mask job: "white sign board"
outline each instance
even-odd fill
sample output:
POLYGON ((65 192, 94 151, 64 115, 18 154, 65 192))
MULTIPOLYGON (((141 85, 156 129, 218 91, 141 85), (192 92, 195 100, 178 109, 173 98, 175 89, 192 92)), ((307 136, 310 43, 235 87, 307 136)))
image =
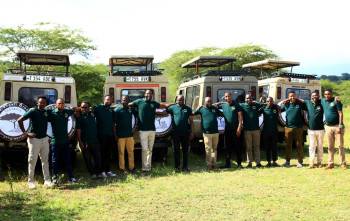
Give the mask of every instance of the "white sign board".
POLYGON ((242 80, 241 76, 221 76, 220 79, 222 81, 228 82, 233 81, 240 81, 242 80))
POLYGON ((125 82, 148 82, 150 81, 150 77, 148 76, 128 76, 126 77, 125 78, 125 82))
POLYGON ((303 83, 307 84, 308 83, 308 79, 293 78, 291 78, 291 82, 296 83, 303 83))

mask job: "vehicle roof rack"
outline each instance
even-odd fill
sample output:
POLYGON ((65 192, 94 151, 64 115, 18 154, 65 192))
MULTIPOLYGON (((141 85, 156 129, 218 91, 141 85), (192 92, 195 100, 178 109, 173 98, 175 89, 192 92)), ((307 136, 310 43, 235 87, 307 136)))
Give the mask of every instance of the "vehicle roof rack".
POLYGON ((181 65, 182 68, 189 68, 208 67, 219 67, 226 64, 234 62, 236 60, 234 57, 230 56, 198 56, 181 65))
POLYGON ((51 65, 64 66, 68 66, 70 65, 69 56, 67 53, 51 52, 43 51, 18 51, 16 54, 19 61, 20 61, 21 65, 22 63, 30 65, 51 65))
POLYGON ((137 76, 135 75, 140 76, 153 76, 162 75, 162 72, 157 70, 149 70, 145 71, 137 71, 139 72, 131 71, 117 71, 112 73, 112 76, 137 76))
POLYGON ((116 56, 111 56, 111 58, 109 60, 109 65, 112 66, 146 66, 154 61, 154 57, 150 55, 114 55, 116 56))
POLYGON ((300 74, 296 73, 292 73, 280 72, 276 72, 278 73, 274 73, 270 76, 273 77, 287 77, 292 78, 309 79, 317 79, 317 75, 300 74))
POLYGON ((282 68, 298 66, 301 64, 299 62, 289 61, 278 60, 272 59, 265 59, 265 60, 254 62, 242 65, 242 68, 262 69, 274 70, 282 68))

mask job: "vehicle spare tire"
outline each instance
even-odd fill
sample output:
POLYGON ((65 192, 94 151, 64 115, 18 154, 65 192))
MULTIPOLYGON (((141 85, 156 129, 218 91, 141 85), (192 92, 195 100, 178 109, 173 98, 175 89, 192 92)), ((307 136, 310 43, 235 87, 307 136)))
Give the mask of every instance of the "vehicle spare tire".
POLYGON ((224 134, 225 130, 225 121, 224 117, 219 116, 218 118, 217 116, 218 128, 219 134, 224 134))
MULTIPOLYGON (((279 122, 282 127, 285 127, 286 125, 286 112, 284 111, 285 112, 281 112, 279 115, 279 122)), ((282 105, 282 101, 278 103, 278 106, 281 107, 282 105)))
MULTIPOLYGON (((169 135, 172 129, 172 119, 170 114, 169 114, 162 116, 156 115, 155 119, 156 137, 164 137, 169 135)), ((158 109, 155 111, 160 112, 164 111, 164 109, 158 109)))
POLYGON ((259 117, 259 126, 261 130, 263 127, 264 120, 264 116, 262 113, 259 117))
MULTIPOLYGON (((9 102, 0 106, 0 138, 7 141, 17 142, 25 139, 25 136, 19 127, 17 120, 19 117, 24 116, 22 115, 30 109, 25 105, 25 104, 17 102, 9 102)), ((29 119, 22 122, 24 123, 24 127, 26 131, 29 129, 31 123, 29 119)))
MULTIPOLYGON (((67 124, 68 136, 70 140, 73 136, 74 136, 76 128, 76 117, 75 119, 74 115, 70 115, 68 119, 68 126, 67 124)), ((48 122, 47 130, 47 134, 51 139, 53 135, 51 122, 48 122)), ((55 104, 51 104, 47 106, 46 105, 45 109, 50 110, 56 109, 55 108, 55 104)), ((72 107, 68 105, 65 105, 65 108, 70 109, 72 109, 72 107)))

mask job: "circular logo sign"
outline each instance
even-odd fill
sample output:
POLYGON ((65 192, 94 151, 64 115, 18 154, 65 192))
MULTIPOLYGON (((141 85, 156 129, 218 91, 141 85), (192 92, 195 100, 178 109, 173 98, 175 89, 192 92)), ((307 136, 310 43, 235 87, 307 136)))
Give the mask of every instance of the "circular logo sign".
MULTIPOLYGON (((10 102, 4 104, 0 106, 0 137, 5 140, 8 141, 20 141, 24 139, 25 139, 24 135, 20 129, 17 120, 19 117, 23 116, 24 113, 28 111, 28 107, 25 105, 21 103, 15 102, 10 102)), ((29 129, 30 124, 30 120, 25 120, 23 123, 26 131, 29 129)))
MULTIPOLYGON (((167 114, 169 115, 163 116, 156 116, 155 119, 156 137, 161 137, 165 136, 169 134, 172 128, 172 120, 171 115, 167 114)), ((159 111, 158 108, 157 111, 159 111)), ((160 111, 162 110, 161 108, 160 111)))
MULTIPOLYGON (((69 115, 71 116, 66 116, 68 117, 68 121, 67 128, 69 138, 70 138, 74 135, 75 131, 76 124, 76 120, 74 116, 75 115, 69 115)), ((53 135, 51 122, 48 122, 47 131, 47 135, 51 138, 53 135)), ((55 109, 55 104, 51 104, 45 107, 46 109, 51 110, 55 109)), ((70 109, 71 109, 71 107, 67 105, 65 105, 65 108, 70 109)))

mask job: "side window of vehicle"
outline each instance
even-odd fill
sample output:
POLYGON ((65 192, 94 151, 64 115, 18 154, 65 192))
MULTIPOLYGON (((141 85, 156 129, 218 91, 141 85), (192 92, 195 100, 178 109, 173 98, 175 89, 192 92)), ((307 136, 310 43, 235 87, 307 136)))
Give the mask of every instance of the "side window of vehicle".
POLYGON ((188 106, 192 106, 193 96, 193 87, 190 87, 186 88, 186 93, 185 104, 188 106))

